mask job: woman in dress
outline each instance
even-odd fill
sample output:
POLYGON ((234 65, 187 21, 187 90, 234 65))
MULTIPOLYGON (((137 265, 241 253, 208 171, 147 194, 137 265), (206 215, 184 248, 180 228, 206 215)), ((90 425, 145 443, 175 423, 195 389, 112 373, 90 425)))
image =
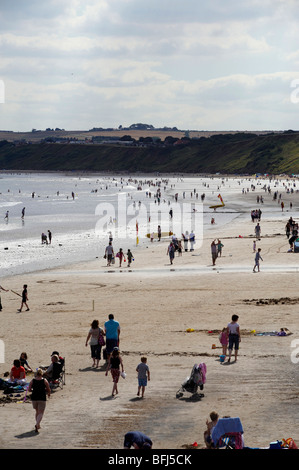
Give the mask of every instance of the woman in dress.
POLYGON ((99 322, 98 320, 94 320, 91 325, 86 341, 86 346, 88 346, 88 342, 90 339, 90 343, 91 356, 93 360, 92 368, 93 367, 94 367, 98 368, 100 359, 101 359, 101 350, 103 341, 100 341, 100 335, 103 339, 105 333, 103 329, 99 327, 99 322))
POLYGON ((113 382, 112 395, 118 394, 118 390, 117 385, 119 380, 120 372, 120 367, 122 372, 124 372, 124 368, 122 359, 120 355, 119 348, 115 347, 112 352, 112 353, 109 357, 108 363, 105 376, 106 375, 107 377, 108 373, 109 369, 110 369, 112 377, 113 382))
POLYGON ((47 394, 49 398, 51 394, 51 390, 47 379, 43 378, 43 373, 42 369, 37 369, 35 376, 31 381, 28 388, 28 392, 32 392, 31 399, 33 407, 35 411, 35 417, 36 421, 35 428, 35 432, 38 432, 41 426, 40 425, 42 419, 45 411, 47 394))

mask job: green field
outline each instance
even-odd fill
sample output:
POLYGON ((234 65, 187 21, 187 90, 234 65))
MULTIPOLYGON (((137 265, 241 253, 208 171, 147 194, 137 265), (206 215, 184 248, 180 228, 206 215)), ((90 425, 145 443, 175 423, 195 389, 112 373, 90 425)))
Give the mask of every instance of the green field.
POLYGON ((284 133, 257 134, 245 133, 232 133, 216 134, 195 139, 186 139, 183 144, 175 145, 155 145, 142 147, 135 145, 99 144, 79 145, 81 144, 37 143, 20 145, 4 140, 0 141, 0 170, 46 171, 131 172, 196 173, 251 174, 255 173, 286 174, 299 174, 299 133, 289 131, 284 133))

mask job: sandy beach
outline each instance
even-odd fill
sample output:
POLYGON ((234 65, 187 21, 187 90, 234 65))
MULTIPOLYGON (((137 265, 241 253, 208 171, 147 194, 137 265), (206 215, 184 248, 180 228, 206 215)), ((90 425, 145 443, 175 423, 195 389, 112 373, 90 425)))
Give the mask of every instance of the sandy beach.
MULTIPOLYGON (((54 392, 48 401, 40 433, 34 433, 34 412, 30 401, 14 400, 6 401, 2 395, 1 408, 2 426, 0 449, 122 449, 125 431, 141 430, 152 438, 155 449, 186 449, 196 441, 199 449, 205 448, 203 434, 211 410, 222 416, 240 417, 244 430, 245 445, 252 448, 267 448, 270 442, 291 437, 299 445, 298 379, 297 364, 292 354, 299 334, 298 317, 298 253, 288 253, 288 241, 285 234, 285 225, 290 215, 288 211, 281 212, 278 204, 270 218, 263 215, 261 220, 262 236, 256 245, 262 248, 261 272, 253 274, 254 256, 253 250, 254 226, 250 218, 250 207, 256 208, 255 194, 248 194, 248 219, 221 226, 216 222, 203 236, 202 244, 196 243, 194 252, 184 252, 170 265, 167 253, 168 239, 150 242, 134 252, 135 260, 131 267, 107 267, 102 253, 93 261, 0 279, 2 287, 19 292, 24 284, 28 284, 29 312, 17 313, 21 300, 12 292, 2 292, 1 337, 5 346, 5 362, 0 365, 1 376, 12 367, 12 362, 25 350, 32 368, 49 364, 51 352, 56 349, 66 360, 65 387, 54 392), (127 376, 120 379, 118 396, 111 398, 112 381, 110 374, 105 377, 105 360, 101 360, 99 370, 91 367, 90 349, 84 345, 92 320, 98 319, 102 327, 110 312, 121 325, 120 348, 127 376), (238 314, 242 338, 238 362, 220 363, 221 347, 218 334, 229 322, 233 314, 238 314), (207 379, 202 400, 192 400, 188 393, 178 400, 176 393, 194 365, 203 362, 207 365, 207 379), (137 397, 137 377, 135 369, 142 355, 147 356, 151 377, 143 399, 137 397), (224 246, 222 255, 212 267, 210 245, 213 238, 220 238, 224 246), (286 337, 253 334, 277 331, 286 327, 292 334, 286 337)), ((293 197, 293 215, 297 213, 297 201, 293 197)))

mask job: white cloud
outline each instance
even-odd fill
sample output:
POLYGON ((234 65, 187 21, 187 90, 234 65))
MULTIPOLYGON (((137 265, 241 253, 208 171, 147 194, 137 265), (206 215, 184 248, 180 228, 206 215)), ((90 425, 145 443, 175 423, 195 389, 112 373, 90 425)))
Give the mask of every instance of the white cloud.
POLYGON ((35 0, 27 0, 25 9, 23 0, 4 3, 0 13, 1 29, 0 38, 1 66, 0 79, 5 84, 6 96, 5 104, 0 104, 0 129, 24 130, 30 128, 57 127, 82 129, 97 126, 108 127, 144 121, 157 126, 172 125, 184 128, 202 127, 203 115, 205 119, 205 128, 233 129, 243 124, 246 128, 258 126, 265 128, 296 128, 296 106, 288 101, 291 81, 299 77, 297 73, 299 55, 298 50, 297 6, 293 0, 270 0, 249 2, 186 0, 183 5, 180 0, 143 0, 74 0, 39 2, 35 0))

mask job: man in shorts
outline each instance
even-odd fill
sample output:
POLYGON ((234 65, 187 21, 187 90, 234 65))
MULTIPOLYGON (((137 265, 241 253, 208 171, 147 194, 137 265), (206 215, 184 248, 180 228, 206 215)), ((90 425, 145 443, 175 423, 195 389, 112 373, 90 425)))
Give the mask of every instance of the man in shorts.
POLYGON ((112 352, 114 348, 119 346, 120 327, 119 322, 118 322, 114 320, 114 316, 113 314, 109 314, 108 319, 109 320, 105 322, 104 327, 106 338, 106 345, 107 359, 108 359, 112 352))
POLYGON ((110 266, 112 261, 112 259, 114 256, 114 252, 112 244, 112 242, 109 242, 109 244, 106 248, 105 252, 105 256, 107 259, 107 266, 110 266))

